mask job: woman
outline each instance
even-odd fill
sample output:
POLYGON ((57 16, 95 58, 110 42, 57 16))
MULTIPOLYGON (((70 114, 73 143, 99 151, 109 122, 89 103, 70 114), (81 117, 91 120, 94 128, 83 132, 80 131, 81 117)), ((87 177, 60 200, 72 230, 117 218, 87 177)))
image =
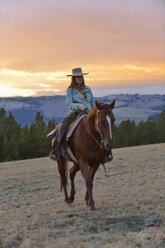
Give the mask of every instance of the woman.
POLYGON ((83 75, 87 75, 89 73, 83 73, 81 68, 76 68, 72 69, 72 74, 66 76, 70 76, 72 77, 70 86, 68 87, 66 95, 66 104, 70 111, 68 115, 66 117, 61 123, 56 134, 54 142, 54 150, 50 153, 50 158, 57 161, 59 158, 61 154, 62 146, 66 132, 69 126, 76 118, 78 114, 84 113, 88 113, 94 106, 95 105, 93 95, 90 88, 89 87, 85 85, 83 75))

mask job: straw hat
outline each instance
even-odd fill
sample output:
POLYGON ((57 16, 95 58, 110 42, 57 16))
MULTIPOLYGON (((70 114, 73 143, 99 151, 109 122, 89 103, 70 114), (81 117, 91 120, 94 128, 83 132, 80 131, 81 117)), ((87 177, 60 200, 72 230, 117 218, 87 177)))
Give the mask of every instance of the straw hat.
POLYGON ((67 76, 81 76, 89 74, 90 73, 83 73, 81 68, 76 68, 72 69, 72 74, 68 74, 67 76))

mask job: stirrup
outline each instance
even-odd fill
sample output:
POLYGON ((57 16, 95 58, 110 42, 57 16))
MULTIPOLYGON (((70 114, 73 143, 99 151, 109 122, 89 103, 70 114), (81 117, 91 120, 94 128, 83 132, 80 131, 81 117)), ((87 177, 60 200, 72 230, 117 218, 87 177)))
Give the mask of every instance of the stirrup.
POLYGON ((54 161, 58 161, 60 157, 60 155, 55 154, 54 151, 54 149, 49 155, 50 159, 52 159, 54 161))

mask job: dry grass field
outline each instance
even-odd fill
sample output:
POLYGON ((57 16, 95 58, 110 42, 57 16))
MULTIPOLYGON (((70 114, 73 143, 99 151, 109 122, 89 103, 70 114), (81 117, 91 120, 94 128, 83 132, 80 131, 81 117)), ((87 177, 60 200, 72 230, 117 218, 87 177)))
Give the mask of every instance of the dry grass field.
POLYGON ((85 184, 80 172, 78 172, 75 180, 76 192, 76 197, 75 201, 71 206, 64 203, 64 195, 60 191, 60 181, 56 163, 47 158, 43 158, 5 163, 0 163, 0 248, 36 248, 40 247, 49 248, 122 248, 134 248, 139 247, 148 248, 165 247, 165 144, 150 145, 118 149, 113 150, 114 158, 112 162, 106 165, 108 177, 107 179, 101 166, 96 174, 94 182, 94 198, 97 211, 91 212, 86 208, 84 199, 85 189, 85 184))

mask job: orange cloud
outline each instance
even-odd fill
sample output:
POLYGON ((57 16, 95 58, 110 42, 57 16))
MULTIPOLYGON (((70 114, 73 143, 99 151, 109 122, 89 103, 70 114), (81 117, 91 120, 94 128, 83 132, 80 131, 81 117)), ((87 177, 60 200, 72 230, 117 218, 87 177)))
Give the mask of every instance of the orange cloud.
POLYGON ((71 0, 67 2, 63 0, 59 1, 49 0, 24 1, 20 0, 14 1, 6 0, 1 3, 1 7, 0 62, 0 85, 13 88, 36 92, 40 91, 40 87, 48 90, 47 88, 61 92, 68 86, 69 79, 65 76, 72 68, 80 66, 85 70, 91 72, 87 78, 93 86, 98 86, 102 81, 104 85, 123 84, 127 81, 133 83, 137 80, 142 82, 153 82, 165 80, 165 51, 164 47, 165 41, 165 24, 164 5, 163 1, 159 0, 142 1, 122 0, 112 1, 114 0, 90 1, 77 1, 71 0))

